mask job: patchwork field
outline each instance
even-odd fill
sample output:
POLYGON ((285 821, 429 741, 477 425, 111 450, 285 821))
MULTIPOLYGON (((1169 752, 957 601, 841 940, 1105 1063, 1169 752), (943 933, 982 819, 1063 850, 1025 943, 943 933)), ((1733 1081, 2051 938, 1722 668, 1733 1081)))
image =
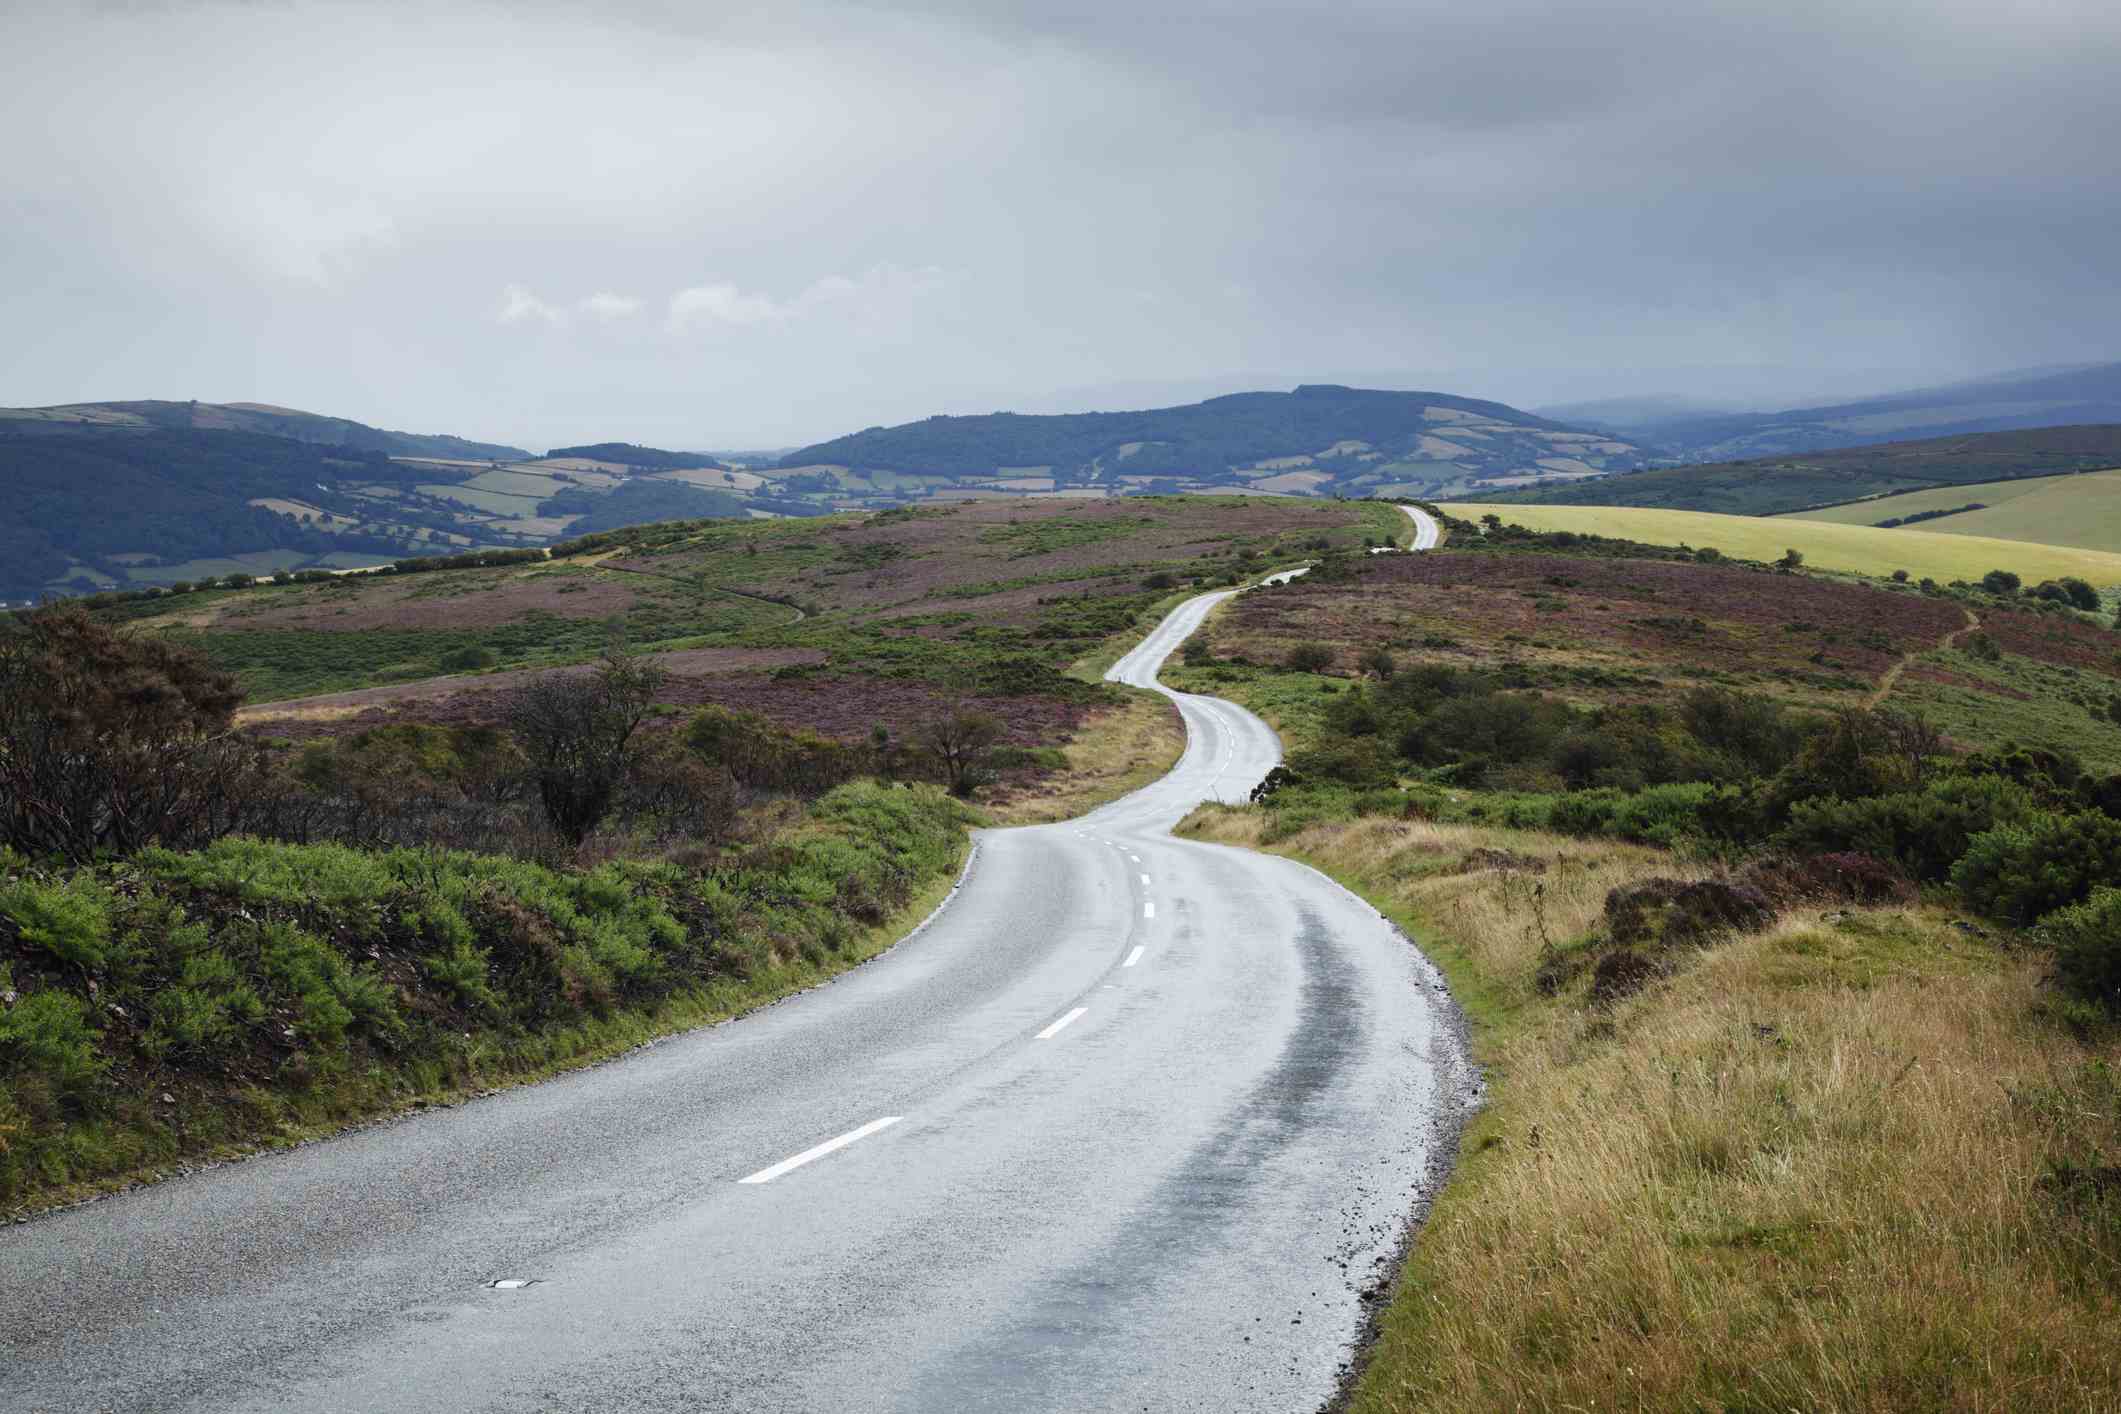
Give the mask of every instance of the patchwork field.
POLYGON ((1924 532, 2030 542, 2110 552, 2121 551, 2121 469, 1946 487, 1792 514, 1782 519, 1864 526, 1913 515, 1933 515, 1914 526, 1924 532), (1959 508, 1977 502, 1983 509, 1961 512, 1959 508))
MULTIPOLYGON (((2004 568, 2031 582, 2074 575, 2102 588, 2121 585, 2121 553, 1933 530, 1926 524, 1918 528, 1888 529, 1807 519, 1758 517, 1631 507, 1452 503, 1451 513, 1471 520, 1493 512, 1509 523, 1540 531, 1564 531, 1636 540, 1656 544, 1712 547, 1734 557, 1772 562, 1792 547, 1803 553, 1807 567, 1877 576, 1903 569, 1916 578, 1975 581, 1991 569, 2004 568)), ((1967 488, 1954 488, 1960 504, 1978 498, 1967 488)))

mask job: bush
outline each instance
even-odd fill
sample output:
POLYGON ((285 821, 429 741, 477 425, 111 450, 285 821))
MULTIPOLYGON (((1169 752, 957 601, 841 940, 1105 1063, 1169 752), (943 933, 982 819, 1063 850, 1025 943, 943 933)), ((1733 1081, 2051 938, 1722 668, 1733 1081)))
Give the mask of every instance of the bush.
POLYGON ((128 853, 152 842, 180 845, 204 842, 231 828, 258 788, 262 769, 260 750, 232 733, 233 714, 243 698, 233 679, 194 654, 154 638, 121 634, 89 618, 79 606, 67 605, 16 616, 0 628, 0 843, 27 854, 86 859, 101 852, 128 853))
POLYGON ((1772 857, 1749 861, 1738 877, 1781 904, 1830 902, 1874 906, 1913 902, 1917 891, 1907 878, 1887 862, 1863 853, 1836 852, 1802 858, 1772 857))
POLYGON ((2015 925, 2027 926, 2051 912, 2085 901, 2096 888, 2121 883, 2121 822, 2100 812, 2084 812, 2069 816, 2052 816, 1990 830, 1976 837, 1950 876, 1971 907, 2015 925))
POLYGON ((1992 594, 2007 596, 2015 595, 2023 585, 2020 576, 2010 571, 2002 569, 1992 569, 1984 575, 1980 582, 1982 587, 1992 594))
POLYGON ((442 654, 437 660, 437 666, 447 672, 473 672, 493 667, 499 661, 497 655, 489 648, 467 645, 442 654))
POLYGON ((2055 911, 2044 921, 2043 928, 2056 949, 2056 976, 2066 990, 2121 1014, 2121 889, 2101 886, 2085 902, 2055 911))
POLYGON ((109 1063, 96 1049, 97 1033, 87 1022, 84 1006, 77 998, 57 991, 43 990, 26 996, 0 1012, 0 1076, 38 1076, 59 1093, 77 1098, 84 1096, 109 1063))
POLYGON ((1726 933, 1759 931, 1774 921, 1778 911, 1769 896, 1753 884, 1716 879, 1684 882, 1668 878, 1653 878, 1610 889, 1603 907, 1608 936, 1617 944, 1669 946, 1702 945, 1726 933))
POLYGON ((2001 826, 2028 822, 2037 812, 2030 793, 2010 781, 1992 776, 1941 781, 1925 792, 1903 792, 1851 801, 1832 796, 1800 802, 1792 807, 1789 823, 1775 836, 1777 845, 1799 854, 1859 853, 1891 861, 1914 879, 1935 882, 1946 879, 1977 836, 2001 826))
POLYGON ((59 884, 47 884, 31 878, 0 884, 0 917, 13 921, 23 945, 44 950, 82 971, 100 970, 109 958, 111 946, 108 894, 92 879, 79 879, 59 884))
POLYGON ((1325 645, 1317 643, 1302 643, 1290 649, 1285 658, 1285 664, 1292 672, 1323 673, 1333 665, 1334 659, 1333 651, 1325 645))
POLYGON ((530 762, 546 818, 557 834, 577 846, 608 814, 635 760, 634 738, 666 676, 659 666, 612 648, 591 674, 552 672, 541 675, 514 695, 508 707, 509 726, 530 762))

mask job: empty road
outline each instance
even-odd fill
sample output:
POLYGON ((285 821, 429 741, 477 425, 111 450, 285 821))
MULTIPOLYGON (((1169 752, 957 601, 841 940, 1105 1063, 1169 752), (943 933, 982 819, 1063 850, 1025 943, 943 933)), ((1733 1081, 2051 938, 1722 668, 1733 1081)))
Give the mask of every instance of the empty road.
MULTIPOLYGON (((0 1230, 0 1404, 11 1410, 1311 1410, 1330 1397, 1362 1328, 1362 1290, 1390 1272, 1414 1204, 1434 1183, 1472 1083, 1440 985, 1412 947, 1360 900, 1294 862, 1172 838, 1167 829, 1201 799, 1241 799, 1280 756, 1272 730, 1230 702, 1172 693, 1189 731, 1184 760, 1164 779, 1077 822, 983 833, 959 892, 916 936, 835 982, 738 1021, 683 1035, 611 1064, 0 1230)), ((1189 600, 1112 671, 1141 686, 1223 594, 1189 600)))

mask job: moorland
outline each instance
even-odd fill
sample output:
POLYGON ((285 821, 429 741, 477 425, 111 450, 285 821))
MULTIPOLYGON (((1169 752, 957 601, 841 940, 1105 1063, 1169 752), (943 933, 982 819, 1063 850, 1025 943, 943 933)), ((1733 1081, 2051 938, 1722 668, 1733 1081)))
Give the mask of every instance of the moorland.
MULTIPOLYGON (((1961 536, 1950 578, 1892 574, 1916 531, 1697 516, 1770 534, 1767 550, 1642 519, 1628 537, 1510 522, 1568 507, 1443 508, 1445 546, 1404 555, 1405 519, 1389 504, 1235 497, 976 503, 799 520, 667 524, 363 576, 120 596, 18 618, 0 644, 10 764, 27 764, 140 673, 166 685, 86 792, 153 775, 188 783, 162 827, 128 839, 36 836, 17 811, 0 865, 0 1192, 26 1205, 545 1073, 824 979, 885 945, 948 887, 970 822, 1064 815, 1159 770, 1177 751, 1168 707, 1094 684, 1098 669, 1170 603, 1304 560, 1307 576, 1233 597, 1187 642, 1165 681, 1250 705, 1280 730, 1289 753, 1246 805, 1203 805, 1180 832, 1295 856, 1328 871, 1402 923, 1447 975, 1488 1075, 1488 1103, 1397 1281, 1380 1288, 1378 1337, 1350 1391, 1351 1408, 1642 1407, 2087 1408, 2121 1387, 2121 1184, 2121 655, 2114 557, 1961 536), (569 829, 595 772, 553 746, 554 703, 626 726, 602 816, 569 829), (1832 569, 1784 551, 1805 530, 1858 532, 1872 559, 1832 569)), ((0 802, 22 803, 36 780, 6 776, 0 802)))

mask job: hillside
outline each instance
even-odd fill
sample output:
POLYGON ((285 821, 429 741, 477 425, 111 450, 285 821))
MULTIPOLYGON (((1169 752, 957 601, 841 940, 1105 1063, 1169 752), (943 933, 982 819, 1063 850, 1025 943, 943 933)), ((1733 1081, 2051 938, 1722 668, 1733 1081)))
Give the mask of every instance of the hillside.
MULTIPOLYGON (((1072 696, 1057 671, 1187 579, 1224 579, 1332 546, 1350 548, 1405 531, 1404 517, 1385 505, 1221 497, 962 505, 821 518, 654 525, 566 544, 553 560, 204 591, 134 602, 114 610, 149 631, 167 633, 238 675, 260 718, 286 718, 290 735, 345 731, 396 720, 478 720, 512 683, 511 672, 592 658, 614 634, 634 649, 671 654, 673 701, 736 700, 793 724, 859 737, 878 721, 896 727, 958 693, 992 690, 996 665, 1014 662, 1002 691, 1072 696)), ((1020 727, 1035 731, 1040 714, 1027 709, 1020 727)))
POLYGON ((1633 507, 1583 507, 1453 503, 1450 512, 1470 519, 1492 514, 1527 529, 1615 537, 1653 544, 1712 547, 1728 557, 1773 562, 1791 547, 1802 552, 1806 567, 1882 577, 1900 569, 1917 579, 1974 581, 1998 567, 2016 573, 2028 584, 2065 577, 2079 577, 2100 588, 2121 587, 2121 553, 1937 532, 1927 527, 1889 529, 1788 518, 1768 518, 1633 507))
POLYGON ((1910 437, 1933 437, 2094 423, 2121 422, 2121 362, 2056 369, 2035 369, 1832 405, 1763 413, 1701 414, 1663 411, 1653 405, 1615 408, 1593 422, 1597 425, 1690 461, 1711 462, 1797 454, 1882 443, 1910 437))
POLYGON ((672 451, 616 441, 554 449, 547 452, 544 461, 580 460, 610 463, 633 469, 662 471, 695 468, 723 468, 723 463, 710 454, 684 451, 672 451))
POLYGON ((281 437, 310 444, 391 455, 493 461, 520 460, 530 454, 521 448, 438 434, 417 434, 376 428, 355 421, 256 403, 213 404, 188 401, 143 400, 94 403, 32 408, 0 408, 0 430, 30 434, 57 435, 110 430, 183 430, 245 432, 281 437))
POLYGON ((1506 492, 1477 499, 1523 504, 1637 506, 1743 515, 1771 515, 1937 486, 1953 486, 2121 466, 2121 424, 2067 426, 1933 438, 1793 456, 1661 468, 1567 485, 1506 492))
POLYGON ((1289 495, 1433 495, 1585 478, 1640 464, 1641 450, 1624 439, 1568 427, 1501 404, 1426 392, 1395 392, 1308 384, 1288 393, 1243 393, 1162 409, 1035 416, 1005 413, 963 417, 938 416, 893 428, 873 428, 789 453, 770 474, 801 486, 830 481, 854 492, 928 492, 953 484, 999 492, 1249 489, 1289 495))
POLYGON ((1934 533, 1977 536, 2101 550, 2121 548, 2121 469, 1960 485, 1899 494, 1837 506, 1791 513, 1785 518, 1874 527, 1894 520, 1934 533))
MULTIPOLYGON (((378 434, 339 444, 229 428, 165 427, 129 421, 0 418, 0 606, 50 593, 165 585, 219 577, 372 566, 399 558, 486 546, 526 548, 577 535, 663 520, 818 514, 829 506, 779 495, 765 479, 691 454, 604 444, 530 461, 507 449, 433 438, 443 452, 491 451, 509 460, 400 452, 352 441, 405 442, 404 434, 378 434)), ((308 419, 308 432, 360 426, 331 419, 308 419)))

